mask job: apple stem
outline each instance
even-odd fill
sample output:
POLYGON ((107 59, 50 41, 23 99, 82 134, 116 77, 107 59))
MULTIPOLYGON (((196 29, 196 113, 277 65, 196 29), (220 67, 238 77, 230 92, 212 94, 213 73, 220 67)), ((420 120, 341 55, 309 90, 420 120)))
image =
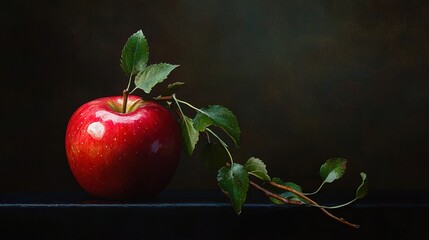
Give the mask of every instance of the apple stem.
POLYGON ((122 113, 126 113, 127 105, 128 97, 129 93, 127 89, 126 89, 124 90, 123 91, 123 100, 122 113))

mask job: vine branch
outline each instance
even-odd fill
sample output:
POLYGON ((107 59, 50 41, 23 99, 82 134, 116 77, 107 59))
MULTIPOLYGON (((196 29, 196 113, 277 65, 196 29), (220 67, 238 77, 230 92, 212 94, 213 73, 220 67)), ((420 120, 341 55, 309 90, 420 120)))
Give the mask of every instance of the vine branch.
POLYGON ((295 194, 301 198, 304 199, 312 204, 312 206, 318 207, 318 208, 328 216, 334 219, 335 220, 352 227, 354 228, 358 228, 361 227, 357 224, 354 224, 349 222, 343 218, 340 218, 334 215, 325 209, 313 200, 306 196, 302 193, 295 190, 289 187, 278 184, 274 182, 269 182, 269 184, 275 187, 291 192, 295 194))

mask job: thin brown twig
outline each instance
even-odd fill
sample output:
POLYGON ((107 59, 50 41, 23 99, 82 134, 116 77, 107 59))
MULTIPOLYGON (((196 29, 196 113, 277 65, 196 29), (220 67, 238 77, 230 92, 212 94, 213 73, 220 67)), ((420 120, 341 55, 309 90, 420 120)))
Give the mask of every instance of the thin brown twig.
POLYGON ((123 90, 123 100, 122 113, 126 113, 128 98, 129 93, 127 89, 123 90))
POLYGON ((275 187, 291 192, 295 194, 301 198, 306 200, 312 204, 313 204, 313 206, 317 207, 328 216, 342 223, 352 227, 354 228, 358 228, 361 227, 357 224, 354 224, 347 221, 343 218, 340 218, 334 215, 319 205, 313 200, 309 198, 300 192, 297 191, 289 187, 278 184, 274 182, 269 182, 269 184, 275 187))
POLYGON ((254 187, 259 190, 265 193, 267 196, 272 197, 286 204, 301 205, 305 204, 304 203, 299 201, 290 200, 282 197, 266 189, 252 181, 248 182, 254 187))
POLYGON ((153 99, 159 101, 164 101, 171 100, 174 98, 170 95, 166 96, 159 96, 153 99))

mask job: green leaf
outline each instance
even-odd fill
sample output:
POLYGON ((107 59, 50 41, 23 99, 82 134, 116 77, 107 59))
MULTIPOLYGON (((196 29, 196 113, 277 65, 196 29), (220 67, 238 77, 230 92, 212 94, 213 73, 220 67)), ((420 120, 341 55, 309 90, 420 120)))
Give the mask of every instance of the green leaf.
POLYGON ((225 166, 221 168, 218 172, 217 180, 220 188, 224 192, 226 196, 230 198, 231 202, 236 213, 239 214, 241 213, 242 206, 246 199, 249 185, 249 180, 247 172, 241 164, 234 163, 230 166, 225 166))
POLYGON ((175 65, 164 63, 159 63, 161 64, 156 64, 148 66, 144 71, 138 73, 136 77, 135 78, 135 82, 136 88, 142 89, 145 93, 150 93, 153 87, 157 84, 161 82, 166 79, 170 72, 180 65, 175 65))
POLYGON ((195 148, 195 146, 198 141, 199 137, 199 133, 198 131, 194 129, 192 121, 189 117, 188 117, 184 115, 183 116, 180 120, 179 124, 181 131, 181 135, 183 148, 189 156, 192 155, 193 152, 195 148))
POLYGON ((146 66, 148 60, 149 54, 148 44, 146 39, 141 30, 130 36, 127 41, 122 50, 121 59, 121 66, 123 71, 128 75, 133 75, 139 72, 144 70, 146 66))
POLYGON ((168 84, 167 89, 168 89, 172 92, 174 92, 178 90, 178 89, 184 85, 185 85, 185 82, 173 82, 175 83, 168 84))
POLYGON ((347 160, 342 158, 333 158, 328 160, 321 166, 320 171, 320 175, 322 178, 324 183, 331 183, 335 180, 341 178, 344 174, 345 173, 347 160))
POLYGON ((356 198, 362 199, 363 198, 367 195, 368 189, 368 184, 367 177, 366 173, 362 172, 360 173, 362 181, 361 185, 358 188, 356 192, 356 198))
MULTIPOLYGON (((306 202, 306 200, 300 198, 300 197, 293 193, 288 191, 284 191, 280 189, 274 187, 270 187, 270 189, 269 190, 279 195, 284 198, 291 200, 297 201, 306 202)), ((291 188, 299 192, 302 192, 302 188, 298 185, 292 182, 285 182, 279 178, 276 177, 272 179, 272 181, 280 185, 286 186, 291 188)), ((273 203, 278 204, 284 204, 284 203, 274 198, 270 197, 270 199, 273 203)))
POLYGON ((210 169, 219 169, 225 165, 229 158, 228 154, 223 146, 219 144, 215 143, 208 143, 202 148, 201 155, 203 163, 204 166, 210 169))
POLYGON ((222 106, 218 105, 212 105, 201 109, 201 111, 198 111, 196 116, 193 121, 194 121, 194 125, 195 129, 201 132, 205 131, 206 128, 212 125, 222 128, 231 138, 238 147, 240 138, 240 131, 239 127, 238 122, 234 114, 228 109, 222 106))
MULTIPOLYGON (((294 193, 287 191, 284 192, 279 195, 281 196, 288 199, 292 200, 305 202, 306 201, 302 199, 294 193)), ((282 185, 287 186, 299 192, 302 192, 302 188, 298 185, 292 182, 286 182, 282 185)))
POLYGON ((249 160, 245 163, 244 167, 249 174, 259 178, 260 179, 266 181, 271 181, 271 179, 268 174, 266 168, 266 166, 263 161, 258 158, 252 157, 248 159, 249 160))

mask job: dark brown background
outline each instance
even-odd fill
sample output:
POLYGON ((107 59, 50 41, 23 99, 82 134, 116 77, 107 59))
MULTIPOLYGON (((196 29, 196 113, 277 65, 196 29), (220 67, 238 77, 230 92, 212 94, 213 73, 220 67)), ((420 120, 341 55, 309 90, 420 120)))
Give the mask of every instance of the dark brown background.
MULTIPOLYGON (((0 192, 27 191, 81 191, 68 168, 64 150, 64 135, 68 119, 76 108, 88 101, 99 97, 120 94, 127 81, 119 66, 120 51, 128 36, 140 29, 146 34, 150 49, 150 63, 166 62, 182 65, 169 76, 170 81, 185 81, 187 85, 178 96, 200 107, 210 104, 221 104, 231 109, 238 117, 242 132, 242 146, 233 152, 236 161, 242 162, 253 155, 266 161, 270 174, 301 184, 304 190, 313 191, 320 182, 317 169, 327 158, 339 156, 349 159, 349 169, 343 180, 329 186, 325 190, 344 190, 354 194, 354 188, 360 183, 359 171, 367 171, 370 183, 370 191, 387 190, 429 190, 429 182, 427 176, 429 149, 429 59, 429 5, 414 1, 200 1, 72 1, 0 1, 1 88, 1 137, 0 192)), ((169 189, 216 189, 215 173, 204 169, 196 156, 192 158, 183 157, 169 189)))

